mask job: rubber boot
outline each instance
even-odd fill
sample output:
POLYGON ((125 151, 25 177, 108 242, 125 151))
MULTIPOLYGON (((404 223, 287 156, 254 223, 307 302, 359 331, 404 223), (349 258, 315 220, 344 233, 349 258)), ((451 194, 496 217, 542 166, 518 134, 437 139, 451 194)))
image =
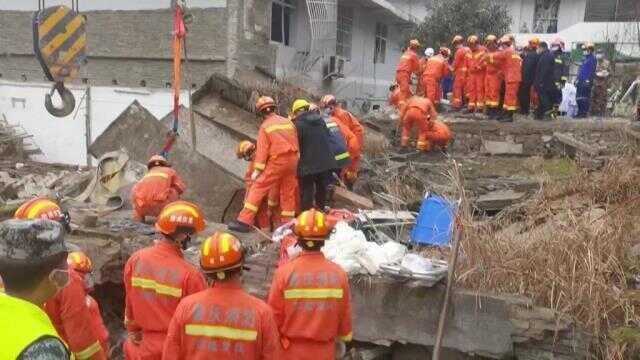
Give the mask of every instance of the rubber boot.
POLYGON ((251 226, 240 221, 234 220, 227 224, 228 230, 241 233, 248 233, 252 231, 253 230, 251 226))

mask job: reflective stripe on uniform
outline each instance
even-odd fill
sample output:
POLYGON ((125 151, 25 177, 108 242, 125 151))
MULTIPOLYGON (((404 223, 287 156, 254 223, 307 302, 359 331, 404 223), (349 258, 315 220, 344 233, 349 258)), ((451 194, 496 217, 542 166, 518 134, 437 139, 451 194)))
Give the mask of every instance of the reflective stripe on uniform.
POLYGON ((202 325, 196 324, 187 324, 185 327, 185 334, 193 336, 202 336, 216 338, 222 338, 231 340, 252 341, 256 341, 257 337, 257 331, 251 330, 241 329, 223 326, 202 325))
POLYGON ((294 128, 292 124, 275 124, 277 125, 272 125, 266 128, 265 130, 268 134, 269 133, 280 130, 293 130, 294 128))
POLYGON ((348 158, 350 156, 348 152, 344 152, 344 153, 339 154, 335 156, 335 160, 342 160, 348 158))
POLYGON ((261 163, 256 163, 258 162, 254 163, 254 169, 260 170, 264 170, 266 165, 267 164, 261 163))
POLYGON ((167 179, 169 178, 169 175, 165 173, 159 172, 148 172, 144 177, 144 178, 155 177, 159 177, 167 179))
POLYGON ((92 344, 83 350, 78 352, 74 352, 74 354, 77 360, 82 360, 91 358, 94 354, 98 353, 101 349, 101 344, 97 341, 92 344))
POLYGON ((349 334, 342 336, 339 337, 341 341, 345 342, 349 342, 352 341, 353 337, 353 333, 351 331, 349 334))
POLYGON ((339 288, 298 288, 296 289, 291 289, 285 290, 284 295, 285 299, 343 299, 343 289, 339 288))
POLYGON ((325 125, 329 128, 334 128, 339 126, 334 122, 330 122, 325 125))
POLYGON ((268 200, 268 205, 269 207, 273 207, 278 206, 279 202, 278 204, 278 201, 268 200))
POLYGON ((488 106, 498 106, 499 104, 499 102, 495 101, 487 101, 484 103, 488 106))
POLYGON ((135 287, 147 290, 153 290, 156 294, 169 296, 178 298, 182 297, 182 289, 159 283, 152 279, 148 279, 137 277, 132 277, 132 286, 135 287))
POLYGON ((514 111, 518 109, 517 106, 511 106, 503 105, 503 109, 510 111, 514 111))
POLYGON ((252 211, 252 212, 256 212, 258 211, 258 207, 257 206, 247 202, 244 203, 244 208, 245 208, 252 211))
POLYGON ((295 216, 295 211, 282 211, 281 214, 281 216, 287 217, 291 217, 295 216))
POLYGON ((563 63, 562 59, 557 59, 557 57, 554 61, 556 62, 554 63, 562 64, 563 63))

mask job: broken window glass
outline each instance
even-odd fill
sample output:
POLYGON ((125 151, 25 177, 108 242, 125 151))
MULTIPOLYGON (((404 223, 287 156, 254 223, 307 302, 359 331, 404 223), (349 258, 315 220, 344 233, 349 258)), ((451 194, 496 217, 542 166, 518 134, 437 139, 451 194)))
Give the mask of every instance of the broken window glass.
POLYGON ((558 29, 557 27, 558 21, 558 15, 560 0, 536 0, 535 3, 533 27, 533 33, 556 33, 558 29))

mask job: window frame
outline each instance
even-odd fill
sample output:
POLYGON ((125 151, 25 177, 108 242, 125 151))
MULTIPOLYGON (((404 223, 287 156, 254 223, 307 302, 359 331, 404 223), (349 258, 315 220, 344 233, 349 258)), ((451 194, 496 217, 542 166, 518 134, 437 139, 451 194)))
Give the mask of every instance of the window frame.
POLYGON ((293 33, 293 20, 296 8, 295 0, 272 0, 271 3, 270 36, 269 38, 271 42, 277 43, 286 46, 290 47, 292 42, 291 34, 293 33), (273 24, 274 6, 279 6, 281 14, 280 17, 280 35, 281 41, 275 40, 273 35, 274 31, 273 24), (285 15, 287 15, 288 10, 289 24, 289 28, 287 32, 285 29, 285 15), (284 35, 287 33, 288 37, 284 35))
POLYGON ((336 55, 341 57, 350 62, 352 56, 353 38, 353 32, 355 16, 355 8, 339 4, 337 14, 336 41, 336 55))
POLYGON ((388 41, 389 34, 388 25, 384 23, 380 22, 376 22, 375 34, 374 37, 375 41, 374 44, 374 58, 373 60, 374 64, 385 64, 386 60, 387 45, 388 41))

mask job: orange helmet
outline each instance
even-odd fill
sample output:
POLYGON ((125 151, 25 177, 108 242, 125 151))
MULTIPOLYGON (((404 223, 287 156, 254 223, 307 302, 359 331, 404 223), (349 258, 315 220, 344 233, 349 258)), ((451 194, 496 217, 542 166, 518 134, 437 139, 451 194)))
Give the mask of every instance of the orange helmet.
POLYGON ((50 199, 43 197, 37 197, 30 200, 20 206, 14 214, 14 218, 24 220, 47 219, 57 221, 61 221, 64 219, 64 215, 59 205, 50 199))
POLYGON ((191 229, 195 233, 203 231, 205 227, 205 223, 204 216, 200 208, 195 204, 185 201, 175 201, 165 206, 158 217, 155 226, 157 230, 164 234, 170 235, 175 233, 181 228, 191 229))
POLYGON ((490 34, 491 35, 487 35, 485 39, 485 43, 488 44, 493 43, 497 43, 498 38, 494 35, 490 34))
POLYGON ((202 242, 201 251, 200 266, 204 272, 212 273, 213 272, 217 273, 219 279, 224 279, 224 271, 234 269, 242 266, 244 259, 244 252, 240 240, 232 234, 224 232, 217 232, 202 242))
POLYGON ((168 162, 167 162, 166 158, 161 155, 153 155, 148 161, 147 165, 148 169, 150 169, 157 166, 168 166, 168 162))
POLYGON ((528 42, 529 46, 534 49, 537 48, 540 42, 540 39, 536 37, 532 37, 528 42))
POLYGON ((323 108, 330 106, 333 106, 337 104, 337 101, 334 95, 328 94, 322 97, 320 102, 320 106, 323 108))
POLYGON ((439 53, 446 58, 450 56, 451 54, 451 52, 449 48, 445 47, 441 47, 439 50, 439 53))
POLYGON ((478 43, 479 40, 477 36, 475 35, 470 35, 467 39, 467 43, 470 45, 474 45, 478 43))
POLYGON ((240 142, 239 142, 236 148, 236 154, 239 159, 244 158, 251 154, 255 149, 256 148, 255 144, 250 141, 244 140, 240 142))
POLYGON ((456 45, 463 42, 464 40, 464 38, 463 37, 459 35, 455 35, 452 41, 452 44, 455 45, 456 45))
POLYGON ((92 272, 93 268, 92 263, 90 259, 84 252, 80 251, 75 251, 68 254, 67 261, 68 267, 79 272, 87 274, 92 272))
POLYGON ((265 96, 261 96, 257 101, 255 107, 256 105, 256 110, 259 114, 260 113, 269 108, 274 107, 275 109, 275 102, 271 97, 265 96))
POLYGON ((310 209, 301 213, 297 218, 294 230, 295 235, 306 240, 313 240, 324 241, 332 229, 327 222, 325 214, 318 210, 314 209, 310 209))
POLYGON ((409 48, 414 48, 412 49, 419 48, 421 46, 419 41, 417 39, 413 39, 409 41, 409 48))

